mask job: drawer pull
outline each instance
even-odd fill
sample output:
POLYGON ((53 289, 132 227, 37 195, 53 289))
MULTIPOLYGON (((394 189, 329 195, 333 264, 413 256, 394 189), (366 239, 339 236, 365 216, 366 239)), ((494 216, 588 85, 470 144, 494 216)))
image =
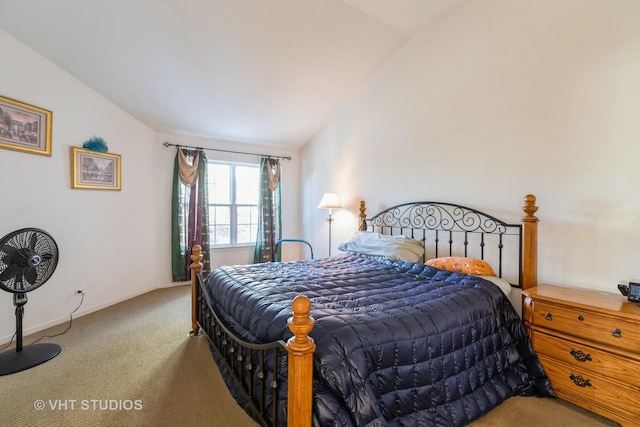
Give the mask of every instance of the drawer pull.
POLYGON ((552 314, 550 312, 546 312, 546 314, 544 316, 545 319, 548 320, 552 320, 552 314))
POLYGON ((581 362, 592 361, 591 355, 587 354, 580 350, 577 350, 571 349, 570 353, 577 361, 581 362))
POLYGON ((581 376, 576 376, 572 374, 568 377, 574 382, 574 384, 580 387, 591 387, 592 385, 589 379, 585 379, 581 376))
POLYGON ((617 328, 615 328, 611 333, 613 337, 617 338, 621 338, 621 330, 617 328))
POLYGON ((585 318, 581 315, 578 315, 578 319, 579 321, 583 321, 584 319, 585 318))

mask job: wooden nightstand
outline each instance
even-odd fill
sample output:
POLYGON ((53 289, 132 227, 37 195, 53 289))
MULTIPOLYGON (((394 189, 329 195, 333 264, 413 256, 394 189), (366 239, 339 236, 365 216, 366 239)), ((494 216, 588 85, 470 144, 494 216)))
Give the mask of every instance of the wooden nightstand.
POLYGON ((541 285, 523 291, 523 319, 535 349, 557 395, 561 398, 618 422, 625 426, 638 426, 640 422, 640 346, 640 307, 617 294, 548 285, 541 285))

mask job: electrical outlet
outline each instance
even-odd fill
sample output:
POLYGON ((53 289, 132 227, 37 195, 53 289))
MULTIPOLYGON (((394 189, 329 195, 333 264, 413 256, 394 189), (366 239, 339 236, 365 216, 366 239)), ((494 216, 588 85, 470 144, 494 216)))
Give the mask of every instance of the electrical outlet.
POLYGON ((84 288, 79 288, 77 289, 76 290, 76 294, 81 295, 86 295, 86 289, 84 288))

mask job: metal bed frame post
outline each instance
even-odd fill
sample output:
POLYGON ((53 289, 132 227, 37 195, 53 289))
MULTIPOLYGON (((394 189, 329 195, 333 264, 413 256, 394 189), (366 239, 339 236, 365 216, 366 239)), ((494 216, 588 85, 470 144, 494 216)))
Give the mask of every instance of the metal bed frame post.
MULTIPOLYGON (((293 427, 310 427, 312 423, 312 412, 313 356, 316 346, 309 334, 313 328, 315 321, 310 315, 311 305, 309 298, 303 295, 297 295, 292 302, 292 310, 293 314, 288 320, 288 327, 294 336, 290 338, 284 347, 288 354, 287 425, 293 427)), ((199 323, 199 310, 201 306, 198 295, 199 289, 198 277, 203 266, 201 262, 202 257, 200 245, 196 245, 192 248, 191 281, 192 293, 192 329, 189 333, 190 336, 204 335, 199 323)), ((263 406, 261 401, 259 412, 262 412, 263 406)), ((276 403, 273 408, 275 420, 276 403)), ((276 360, 274 366, 278 365, 276 360)), ((208 334, 209 339, 213 338, 208 334)))

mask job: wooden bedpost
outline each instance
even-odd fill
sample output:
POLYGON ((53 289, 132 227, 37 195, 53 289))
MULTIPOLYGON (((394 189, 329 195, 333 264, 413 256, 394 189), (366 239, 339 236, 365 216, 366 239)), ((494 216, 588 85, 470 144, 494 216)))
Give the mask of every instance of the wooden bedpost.
POLYGON ((191 287, 192 309, 192 329, 189 334, 191 336, 197 336, 201 334, 197 320, 197 291, 198 281, 197 276, 201 271, 203 267, 202 261, 201 246, 195 244, 192 248, 192 253, 191 257, 192 263, 190 267, 191 271, 191 287))
POLYGON ((522 208, 526 215, 522 218, 523 228, 522 267, 522 276, 520 281, 522 290, 537 286, 537 252, 538 230, 538 223, 539 219, 534 215, 538 208, 535 204, 537 198, 533 195, 529 194, 524 197, 525 204, 522 208))
POLYGON ((312 338, 308 336, 314 325, 314 319, 310 316, 311 302, 306 296, 299 295, 294 298, 292 304, 293 316, 288 319, 288 327, 294 335, 287 342, 286 347, 288 354, 288 419, 287 426, 292 427, 310 427, 312 423, 312 390, 313 368, 313 356, 316 346, 312 338))
POLYGON ((360 213, 360 218, 359 231, 365 231, 366 222, 366 212, 365 201, 360 201, 360 209, 359 207, 360 213))

